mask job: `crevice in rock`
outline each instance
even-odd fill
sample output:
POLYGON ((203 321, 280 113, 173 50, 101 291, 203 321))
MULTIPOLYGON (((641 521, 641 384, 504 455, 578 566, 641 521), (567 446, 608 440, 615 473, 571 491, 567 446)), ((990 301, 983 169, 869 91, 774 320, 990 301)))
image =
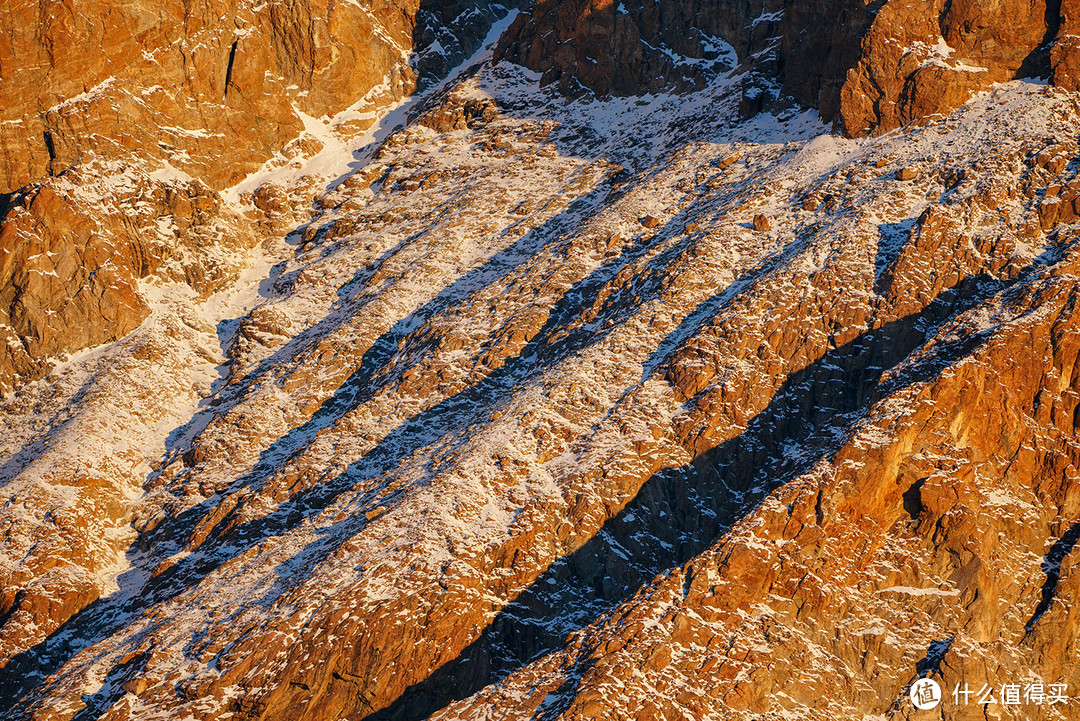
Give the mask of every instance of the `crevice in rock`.
POLYGON ((919 480, 915 483, 906 491, 902 494, 904 510, 908 512, 912 521, 917 520, 922 511, 923 507, 921 500, 921 489, 926 480, 925 478, 919 480))
POLYGON ((239 39, 236 39, 232 44, 230 49, 226 73, 224 92, 224 97, 227 98, 232 76, 239 39))
POLYGON ((1042 598, 1031 618, 1025 626, 1025 632, 1030 633, 1038 621, 1051 607, 1060 577, 1062 561, 1072 550, 1080 538, 1080 520, 1072 525, 1044 556, 1042 568, 1047 577, 1042 588, 1042 598))
POLYGON ((922 677, 932 673, 940 673, 940 665, 952 644, 955 638, 948 638, 931 642, 923 659, 916 663, 917 676, 922 677))
POLYGON ((908 701, 908 694, 911 687, 916 681, 934 674, 941 674, 941 663, 954 642, 955 636, 950 638, 932 641, 928 646, 925 656, 916 663, 916 673, 908 682, 903 689, 895 698, 888 708, 888 715, 897 715, 908 701))
POLYGON ((56 160, 57 156, 54 140, 51 132, 46 129, 43 133, 43 139, 49 156, 50 162, 56 160))

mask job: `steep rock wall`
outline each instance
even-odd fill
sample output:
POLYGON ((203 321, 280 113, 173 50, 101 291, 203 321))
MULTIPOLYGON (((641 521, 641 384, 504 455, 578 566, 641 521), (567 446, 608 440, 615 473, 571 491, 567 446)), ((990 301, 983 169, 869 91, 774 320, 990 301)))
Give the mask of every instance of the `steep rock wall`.
POLYGON ((668 0, 658 3, 593 0, 539 0, 531 14, 520 18, 503 39, 499 56, 542 73, 546 82, 558 82, 567 92, 583 87, 603 95, 627 95, 698 87, 733 69, 747 72, 743 113, 752 114, 784 95, 818 109, 826 120, 837 120, 845 135, 858 136, 888 131, 914 120, 951 112, 977 91, 1016 77, 1043 75, 1065 88, 1076 88, 1077 47, 1073 28, 1076 12, 1069 3, 1021 0, 989 4, 968 0, 888 0, 744 0, 732 3, 709 0, 668 0), (738 55, 735 63, 723 51, 727 45, 738 55))

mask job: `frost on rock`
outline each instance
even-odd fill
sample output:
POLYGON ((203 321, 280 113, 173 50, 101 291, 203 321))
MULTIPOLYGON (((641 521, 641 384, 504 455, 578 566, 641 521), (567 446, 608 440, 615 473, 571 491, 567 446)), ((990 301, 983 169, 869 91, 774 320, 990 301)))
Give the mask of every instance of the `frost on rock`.
POLYGON ((223 196, 266 240, 238 250, 229 283, 201 294, 176 278, 141 280, 148 316, 125 338, 79 354, 4 401, 2 537, 6 718, 602 718, 841 718, 887 717, 930 656, 943 687, 976 674, 1074 680, 1070 550, 1044 557, 1075 519, 1074 474, 1076 217, 1043 209, 1077 185, 1073 99, 1027 81, 998 85, 942 120, 869 140, 834 136, 811 110, 739 118, 742 79, 733 75, 691 94, 568 99, 482 48, 459 74, 359 134, 346 128, 362 107, 324 118, 303 117, 310 148, 268 164, 223 196), (53 628, 37 628, 55 602, 72 611, 53 628), (35 544, 56 544, 62 564, 47 569, 35 544))

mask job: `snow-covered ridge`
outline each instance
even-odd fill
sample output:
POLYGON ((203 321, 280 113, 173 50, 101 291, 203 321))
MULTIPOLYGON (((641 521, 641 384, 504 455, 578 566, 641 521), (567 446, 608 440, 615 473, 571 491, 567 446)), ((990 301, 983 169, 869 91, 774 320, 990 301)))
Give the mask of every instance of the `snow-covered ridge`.
MULTIPOLYGON (((833 462, 858 483, 859 457, 896 444, 895 404, 931 386, 928 378, 907 379, 927 359, 962 374, 956 334, 988 344, 1024 318, 1006 294, 1052 289, 1049 267, 1066 273, 1067 237, 1039 228, 1020 236, 1035 207, 1018 189, 1029 170, 1021 161, 1076 121, 1071 102, 1029 82, 1000 85, 941 122, 859 142, 834 137, 811 111, 737 119, 738 78, 693 95, 566 100, 515 66, 485 64, 431 91, 431 107, 461 121, 441 130, 426 111, 411 123, 403 104, 361 137, 345 138, 336 128, 366 111, 303 122, 322 150, 268 166, 229 194, 238 211, 252 211, 247 194, 271 184, 307 201, 275 241, 253 252, 235 286, 203 300, 177 284, 146 283, 155 311, 124 341, 83 354, 4 407, 8 417, 46 435, 65 419, 52 439, 8 441, 12 486, 48 496, 69 467, 88 468, 124 494, 106 550, 124 559, 93 570, 110 597, 52 638, 50 663, 11 717, 50 710, 208 718, 240 713, 246 703, 356 717, 393 704, 492 628, 527 626, 536 632, 516 653, 547 652, 534 662, 493 653, 507 640, 487 637, 498 682, 444 712, 450 718, 568 709, 587 680, 578 666, 626 617, 641 621, 637 642, 674 637, 671 628, 706 618, 700 608, 675 616, 697 586, 739 586, 706 552, 723 548, 765 568, 794 545, 775 525, 788 506, 814 518, 813 485, 827 489, 833 462), (835 408, 818 426, 783 431, 804 386, 827 388, 855 367, 885 396, 835 408), (964 246, 926 250, 932 208, 957 225, 964 246), (850 344, 876 340, 905 352, 861 365, 850 344), (955 308, 937 309, 970 275, 982 278, 955 308), (466 110, 489 101, 489 117, 466 110)), ((814 674, 840 662, 837 649, 782 614, 784 580, 697 639, 681 639, 657 675, 624 678, 589 665, 606 709, 649 694, 681 711, 710 637, 726 638, 761 665, 797 647, 814 674), (751 633, 756 624, 779 630, 763 642, 751 633)), ((956 596, 940 568, 914 579, 896 558, 863 579, 883 629, 901 604, 956 596)), ((15 566, 36 532, 30 517, 13 523, 5 554, 15 566)), ((924 639, 910 632, 881 676, 896 680, 924 639)), ((785 708, 806 705, 798 680, 782 688, 785 708)), ((817 570, 795 578, 840 592, 817 570)), ((1015 564, 1014 572, 1035 584, 1039 564, 1015 564)), ((885 528, 881 547, 916 543, 885 528)), ((433 693, 431 713, 452 700, 433 693)))

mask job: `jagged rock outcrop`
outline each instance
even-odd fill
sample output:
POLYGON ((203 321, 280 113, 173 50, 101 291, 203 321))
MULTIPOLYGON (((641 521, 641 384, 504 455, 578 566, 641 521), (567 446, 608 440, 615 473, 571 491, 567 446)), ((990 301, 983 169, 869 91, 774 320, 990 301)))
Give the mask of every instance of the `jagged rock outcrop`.
POLYGON ((501 45, 500 56, 542 73, 545 82, 557 82, 567 92, 579 85, 601 94, 628 95, 699 87, 736 67, 746 72, 742 113, 754 114, 784 96, 818 109, 827 121, 836 119, 849 137, 888 131, 913 120, 951 112, 978 91, 1005 80, 1041 75, 1068 89, 1075 89, 1077 57, 1074 10, 1069 3, 1020 1, 989 4, 969 0, 954 2, 919 0, 784 0, 730 3, 671 0, 659 3, 540 0, 530 14, 520 17, 501 45))
MULTIPOLYGON (((891 61, 883 18, 902 18, 913 39, 939 30, 957 56, 1024 68, 1037 28, 995 50, 998 17, 896 1, 879 5, 543 4, 506 35, 498 52, 543 72, 486 60, 398 115, 365 146, 378 97, 328 122, 303 118, 305 131, 244 183, 224 193, 198 169, 134 147, 116 156, 101 150, 5 196, 0 241, 0 315, 10 329, 5 360, 27 378, 0 400, 0 717, 7 721, 116 721, 147 718, 412 721, 421 719, 920 718, 906 698, 912 680, 928 673, 946 688, 1030 680, 1077 688, 1080 427, 1080 230, 1080 105, 1069 87, 1068 33, 1050 30, 1044 59, 1061 86, 1013 80, 965 103, 972 86, 919 107, 925 126, 856 141, 833 134, 812 111, 741 120, 783 91, 844 116, 840 83, 870 79, 891 61), (685 95, 566 99, 576 81, 612 92, 678 87, 685 95), (64 352, 67 334, 90 348, 51 370, 39 359, 64 352)), ((435 7, 410 31, 463 56, 480 35, 476 28, 438 28, 437 12, 491 23, 497 8, 466 3, 435 7)), ((1026 718, 1058 711, 1021 703, 945 707, 950 718, 1026 718)), ((400 7, 340 3, 300 24, 333 33, 335 7, 409 24, 400 7)), ((325 46, 271 33, 263 39, 307 67, 325 46)), ((248 7, 285 28, 314 5, 292 2, 248 7)), ((915 118, 876 107, 870 130, 915 118)), ((945 88, 958 69, 930 63, 945 88)), ((281 97, 301 104, 302 83, 281 97)))
POLYGON ((1074 3, 1060 2, 1060 22, 1056 36, 1050 50, 1051 79, 1054 85, 1073 91, 1080 89, 1080 10, 1074 3))
POLYGON ((0 389, 10 391, 17 379, 39 377, 52 366, 51 360, 69 351, 113 341, 127 334, 146 318, 150 309, 137 287, 138 280, 153 275, 183 281, 205 297, 234 281, 243 262, 234 254, 249 248, 257 241, 250 222, 222 205, 221 197, 202 182, 182 174, 154 173, 149 162, 140 166, 90 163, 66 171, 58 177, 34 184, 8 197, 8 207, 0 215, 0 326, 6 341, 0 349, 0 389))
POLYGON ((1059 10, 1059 3, 1033 2, 980 3, 972 0, 945 2, 918 0, 892 0, 883 6, 863 39, 859 61, 849 73, 842 91, 840 118, 845 134, 856 135, 891 130, 911 121, 951 112, 975 93, 996 83, 1019 77, 1044 75, 1068 88, 1075 54, 1068 33, 1054 37, 1067 23, 1062 20, 1071 10, 1059 10))
MULTIPOLYGON (((204 259, 216 254, 213 245, 223 240, 222 250, 242 244, 251 231, 217 231, 215 237, 189 233, 190 226, 235 226, 216 191, 238 183, 305 131, 299 113, 318 116, 335 113, 367 97, 370 111, 413 90, 416 74, 407 62, 418 2, 383 3, 369 8, 329 0, 267 3, 172 0, 148 0, 118 6, 84 0, 51 0, 41 3, 20 3, 0 11, 0 154, 0 193, 12 194, 0 219, 0 368, 0 392, 41 376, 67 353, 122 337, 144 320, 150 310, 134 284, 194 243, 202 247, 204 259), (101 188, 106 178, 119 178, 136 188, 101 188), (161 176, 182 178, 180 183, 159 183, 161 176)), ((184 269, 200 293, 222 285, 221 269, 203 268, 189 260, 184 269)), ((354 133, 367 127, 356 120, 349 129, 354 133)))
POLYGON ((368 10, 357 4, 318 0, 291 2, 143 0, 118 6, 89 0, 50 0, 40 3, 18 3, 0 12, 4 32, 0 39, 0 144, 5 150, 0 176, 0 192, 9 192, 93 158, 114 158, 134 151, 142 158, 162 158, 218 190, 231 185, 256 169, 304 129, 296 109, 316 117, 344 109, 380 84, 389 83, 389 95, 399 97, 412 88, 411 70, 401 59, 409 51, 417 0, 381 3, 368 10))
MULTIPOLYGON (((1057 124, 1080 122, 1069 94, 1014 82, 926 130, 858 143, 823 134, 819 124, 750 132, 733 122, 743 98, 737 83, 709 90, 694 103, 564 105, 504 64, 479 70, 385 142, 370 162, 321 195, 295 254, 263 279, 261 300, 233 326, 227 371, 212 399, 152 450, 143 471, 99 470, 118 488, 144 487, 120 512, 135 520, 115 590, 33 647, 26 631, 48 603, 7 597, 10 717, 127 719, 162 713, 206 718, 534 718, 538 706, 560 718, 635 717, 749 718, 764 713, 904 716, 900 699, 917 671, 928 668, 943 682, 1019 671, 1074 683, 1069 562, 1051 573, 1044 558, 1068 558, 1075 513, 1075 233, 1076 137, 1048 140, 1057 124), (599 120, 645 137, 641 146, 588 132, 599 120)), ((141 378, 135 354, 122 376, 93 382, 102 406, 141 378)), ((63 451, 55 446, 24 456, 29 479, 63 451)), ((264 192, 262 205, 287 208, 293 196, 264 192)), ((35 392, 28 387, 7 413, 25 413, 35 392)), ((165 344, 139 330, 124 343, 165 344)), ((9 550, 30 521, 10 525, 9 550)))

